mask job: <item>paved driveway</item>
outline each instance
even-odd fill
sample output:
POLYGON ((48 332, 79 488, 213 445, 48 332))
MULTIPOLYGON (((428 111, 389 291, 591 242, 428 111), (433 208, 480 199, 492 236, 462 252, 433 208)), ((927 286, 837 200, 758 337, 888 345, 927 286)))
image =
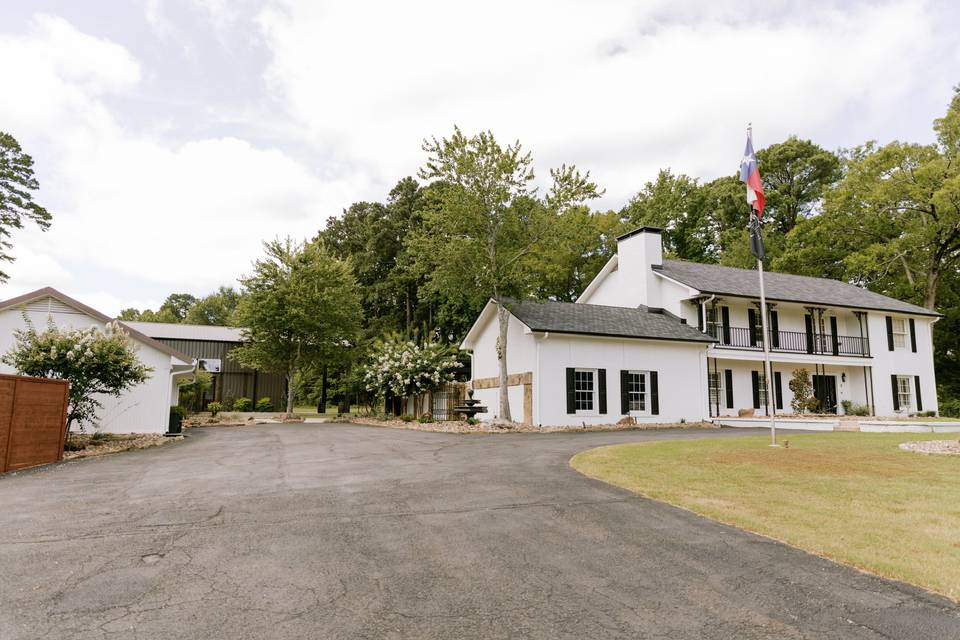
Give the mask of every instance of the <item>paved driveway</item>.
POLYGON ((603 444, 664 438, 731 437, 743 432, 675 432, 545 435, 461 436, 339 425, 281 425, 235 429, 193 430, 188 440, 165 448, 61 465, 0 479, 0 638, 561 638, 960 638, 960 609, 948 601, 899 584, 884 581, 582 477, 567 465, 572 453, 603 444))

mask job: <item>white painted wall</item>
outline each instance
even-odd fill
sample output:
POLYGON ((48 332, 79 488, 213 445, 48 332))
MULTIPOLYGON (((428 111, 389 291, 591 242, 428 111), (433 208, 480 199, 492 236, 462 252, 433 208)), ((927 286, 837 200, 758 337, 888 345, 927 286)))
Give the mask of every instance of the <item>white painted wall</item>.
MULTIPOLYGON (((507 340, 507 362, 509 374, 534 372, 536 347, 534 336, 524 324, 514 317, 510 316, 507 340)), ((499 377, 499 366, 496 355, 496 343, 499 331, 496 313, 491 313, 480 332, 473 350, 471 379, 499 377)), ((477 414, 482 421, 499 417, 499 389, 477 389, 473 396, 489 409, 489 413, 477 414)), ((508 394, 512 420, 517 421, 523 420, 523 386, 513 386, 508 388, 508 394)))
MULTIPOLYGON (((908 333, 905 347, 890 351, 888 347, 885 316, 908 318, 908 316, 878 312, 869 312, 868 323, 871 342, 877 415, 886 416, 897 415, 893 408, 893 402, 890 376, 894 374, 899 375, 920 376, 923 411, 938 411, 935 374, 933 364, 932 323, 931 319, 922 317, 914 317, 915 322, 917 353, 912 352, 908 333)), ((909 410, 901 409, 899 414, 904 415, 917 411, 915 406, 909 410)))
POLYGON ((534 423, 548 426, 616 423, 622 416, 620 398, 620 370, 658 371, 660 415, 635 415, 639 423, 658 423, 701 420, 708 415, 706 391, 706 358, 704 345, 680 342, 551 335, 539 342, 538 372, 534 378, 534 423), (608 414, 595 413, 588 415, 566 414, 566 371, 567 367, 606 369, 608 414))
MULTIPOLYGON (((103 407, 99 412, 99 426, 103 431, 115 433, 137 432, 142 433, 162 433, 167 431, 172 396, 171 359, 169 355, 142 343, 134 342, 137 347, 139 360, 153 369, 149 379, 118 398, 100 397, 103 407)), ((43 330, 50 316, 59 328, 87 328, 94 325, 102 329, 104 324, 91 317, 67 308, 55 302, 57 310, 50 314, 38 311, 28 311, 28 317, 38 330, 43 330)), ((26 328, 21 309, 9 309, 0 313, 0 353, 7 353, 14 346, 14 330, 26 328)), ((0 364, 0 373, 16 373, 9 365, 0 364)))

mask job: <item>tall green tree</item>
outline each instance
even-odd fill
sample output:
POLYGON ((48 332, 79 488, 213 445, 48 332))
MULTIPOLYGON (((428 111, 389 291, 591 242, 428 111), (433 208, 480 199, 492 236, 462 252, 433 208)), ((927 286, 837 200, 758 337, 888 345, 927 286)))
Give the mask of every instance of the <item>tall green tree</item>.
MULTIPOLYGON (((540 198, 532 184, 534 177, 531 154, 523 149, 519 141, 502 147, 490 131, 467 137, 456 127, 450 138, 426 140, 423 149, 429 156, 420 173, 421 179, 443 183, 436 206, 423 212, 423 228, 412 236, 411 246, 415 248, 423 273, 429 273, 428 288, 445 296, 473 299, 478 311, 485 299, 501 300, 509 296, 526 297, 534 279, 530 274, 528 259, 544 242, 552 230, 557 215, 600 195, 600 191, 590 178, 572 166, 551 170, 552 185, 545 197, 540 198)), ((512 420, 508 398, 507 367, 509 313, 504 305, 498 305, 499 416, 506 421, 512 420)))
MULTIPOLYGON (((12 262, 14 258, 10 252, 12 248, 11 235, 13 229, 22 229, 25 221, 32 221, 43 230, 49 229, 52 217, 48 211, 33 201, 34 194, 39 188, 39 183, 34 174, 33 159, 23 151, 16 139, 10 134, 0 131, 0 261, 12 262)), ((6 282, 9 276, 0 270, 0 282, 6 282)))
POLYGON ((240 294, 232 287, 220 286, 216 291, 196 300, 194 304, 189 307, 184 317, 183 321, 188 324, 223 326, 234 326, 235 322, 234 316, 240 299, 240 294))
POLYGON ((764 218, 770 221, 780 234, 788 234, 799 221, 817 214, 826 190, 838 181, 842 174, 839 156, 809 141, 791 135, 786 141, 774 144, 760 150, 757 154, 766 198, 764 218))
POLYGON ((298 243, 288 239, 264 243, 265 256, 255 261, 252 273, 240 279, 244 292, 236 313, 237 324, 243 328, 244 344, 233 350, 233 356, 244 365, 285 375, 287 382, 286 412, 293 412, 297 389, 298 373, 321 363, 343 361, 357 341, 361 330, 362 312, 355 279, 348 263, 334 258, 320 242, 298 243))
POLYGON ((648 183, 619 213, 626 228, 647 225, 663 228, 663 243, 665 252, 675 258, 700 262, 717 262, 716 248, 708 217, 709 211, 704 190, 695 178, 684 175, 675 175, 669 170, 661 170, 656 180, 648 183))

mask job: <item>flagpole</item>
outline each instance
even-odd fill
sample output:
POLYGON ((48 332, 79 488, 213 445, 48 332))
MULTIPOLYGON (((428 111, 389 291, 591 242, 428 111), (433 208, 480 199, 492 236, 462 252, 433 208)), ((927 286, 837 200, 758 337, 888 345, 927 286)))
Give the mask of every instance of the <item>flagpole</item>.
POLYGON ((761 258, 757 258, 757 264, 759 279, 762 332, 762 341, 764 356, 765 372, 766 404, 770 425, 771 442, 770 446, 774 447, 778 446, 776 438, 775 399, 773 395, 772 366, 770 361, 767 310, 765 295, 763 263, 761 258))

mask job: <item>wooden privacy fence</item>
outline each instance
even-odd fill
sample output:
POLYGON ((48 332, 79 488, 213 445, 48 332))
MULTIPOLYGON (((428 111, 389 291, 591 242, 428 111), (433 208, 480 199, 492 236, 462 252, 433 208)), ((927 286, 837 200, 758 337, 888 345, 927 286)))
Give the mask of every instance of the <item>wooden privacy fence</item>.
POLYGON ((36 378, 0 374, 0 472, 9 471, 59 461, 62 457, 64 445, 69 385, 67 381, 36 378))

